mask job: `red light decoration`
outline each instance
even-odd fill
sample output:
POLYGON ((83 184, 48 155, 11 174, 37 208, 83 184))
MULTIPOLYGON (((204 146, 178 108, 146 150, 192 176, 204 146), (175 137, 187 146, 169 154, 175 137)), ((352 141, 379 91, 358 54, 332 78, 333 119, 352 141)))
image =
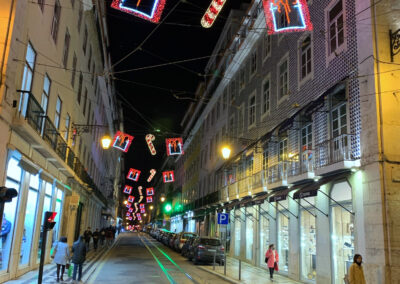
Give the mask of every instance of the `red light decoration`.
POLYGON ((156 170, 155 169, 151 169, 150 171, 150 175, 147 180, 147 182, 150 182, 152 180, 156 173, 156 170))
POLYGON ((125 185, 124 192, 126 194, 131 194, 133 188, 131 186, 127 185, 125 185))
POLYGON ((127 217, 129 218, 127 219, 131 221, 132 219, 132 217, 127 217))
POLYGON ((139 204, 140 209, 144 209, 145 208, 145 204, 141 203, 142 204, 139 204))
POLYGON ((140 220, 138 221, 142 220, 141 215, 142 214, 138 213, 135 215, 137 216, 137 220, 140 220))
POLYGON ((174 179, 174 171, 166 171, 162 173, 163 177, 163 179, 164 183, 168 183, 176 181, 174 179))
POLYGON ((165 0, 141 0, 135 1, 117 0, 113 0, 111 7, 126 13, 131 14, 138 17, 151 22, 156 23, 160 22, 161 15, 165 5, 165 0))
POLYGON ((126 215, 127 216, 129 217, 131 215, 130 212, 127 212, 126 215))
POLYGON ((214 23, 216 19, 223 7, 226 1, 227 0, 213 0, 203 16, 201 20, 201 25, 205 28, 210 28, 214 23))
POLYGON ((263 4, 267 27, 268 29, 268 34, 272 34, 290 32, 295 32, 308 30, 312 30, 313 28, 310 18, 309 12, 308 5, 306 0, 263 0, 263 4))
POLYGON ((156 140, 155 139, 155 136, 151 134, 147 134, 145 137, 145 139, 149 148, 150 152, 152 155, 156 155, 156 151, 152 141, 156 140))
POLYGON ((124 152, 128 152, 130 146, 134 138, 133 136, 127 134, 120 131, 117 131, 117 132, 114 137, 112 144, 113 147, 124 152))
POLYGON ((129 208, 128 210, 131 214, 133 212, 133 208, 129 208))
POLYGON ((128 202, 126 205, 127 208, 131 208, 132 204, 128 202))
POLYGON ((145 209, 143 208, 144 209, 140 209, 140 213, 145 213, 145 209))
POLYGON ((151 196, 154 195, 154 189, 152 186, 151 188, 147 188, 146 190, 146 194, 147 196, 151 196))
POLYGON ((139 178, 141 171, 136 169, 130 168, 130 169, 126 178, 133 181, 137 182, 139 179, 139 178))
POLYGON ((167 154, 168 156, 175 155, 180 155, 184 154, 183 146, 183 142, 182 138, 167 138, 166 141, 167 154))
POLYGON ((146 203, 152 203, 153 202, 153 198, 154 197, 150 196, 146 198, 146 203))
POLYGON ((133 203, 135 198, 134 196, 129 196, 128 198, 128 202, 133 203))

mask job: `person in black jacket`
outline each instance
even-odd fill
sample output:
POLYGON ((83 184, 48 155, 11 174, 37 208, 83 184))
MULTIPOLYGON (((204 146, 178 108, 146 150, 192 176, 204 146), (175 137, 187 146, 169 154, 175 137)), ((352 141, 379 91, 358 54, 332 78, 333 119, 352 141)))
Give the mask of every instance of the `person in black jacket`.
POLYGON ((86 231, 84 233, 84 237, 86 245, 86 249, 89 250, 90 244, 90 240, 92 236, 92 232, 89 226, 86 231))
POLYGON ((80 236, 78 241, 75 242, 72 247, 73 256, 71 261, 74 265, 73 274, 73 281, 76 281, 76 276, 78 270, 78 281, 81 281, 82 275, 82 267, 84 262, 86 258, 86 254, 87 250, 86 249, 86 245, 84 241, 84 237, 80 236))
POLYGON ((99 237, 100 237, 100 233, 98 229, 96 229, 95 233, 94 231, 92 236, 93 238, 93 242, 94 250, 97 250, 99 237))

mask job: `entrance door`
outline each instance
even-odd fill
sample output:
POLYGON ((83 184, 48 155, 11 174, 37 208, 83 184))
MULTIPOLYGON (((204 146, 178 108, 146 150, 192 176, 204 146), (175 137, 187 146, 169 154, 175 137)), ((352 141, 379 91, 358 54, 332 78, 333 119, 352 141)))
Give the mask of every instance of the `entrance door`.
POLYGON ((78 240, 78 239, 80 235, 81 220, 83 208, 83 204, 79 202, 78 208, 77 211, 76 221, 75 228, 75 234, 74 241, 78 240))

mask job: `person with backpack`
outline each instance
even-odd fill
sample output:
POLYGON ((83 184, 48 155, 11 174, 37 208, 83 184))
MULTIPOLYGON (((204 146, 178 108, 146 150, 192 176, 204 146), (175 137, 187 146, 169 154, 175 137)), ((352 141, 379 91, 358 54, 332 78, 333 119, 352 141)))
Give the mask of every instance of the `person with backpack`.
POLYGON ((265 261, 267 264, 268 269, 269 267, 270 279, 272 282, 273 280, 273 275, 275 270, 279 271, 278 270, 278 266, 279 258, 278 252, 275 249, 275 248, 274 244, 270 244, 265 256, 265 261))
POLYGON ((51 257, 53 258, 54 263, 56 263, 57 267, 57 282, 61 281, 65 281, 63 279, 64 271, 65 273, 65 268, 69 261, 70 257, 70 251, 69 247, 67 243, 67 238, 65 237, 61 237, 59 241, 54 244, 53 249, 53 253, 51 257), (60 273, 60 269, 61 271, 61 276, 60 273))
POLYGON ((73 253, 72 262, 74 265, 73 273, 73 277, 72 277, 74 282, 76 281, 77 271, 78 273, 78 281, 81 282, 82 276, 82 268, 83 264, 86 259, 86 254, 87 250, 86 249, 86 245, 84 240, 84 236, 80 236, 78 240, 73 244, 72 251, 73 253))
POLYGON ((347 282, 350 284, 366 284, 365 278, 362 265, 362 256, 359 254, 355 254, 353 260, 353 262, 349 269, 348 273, 347 282))

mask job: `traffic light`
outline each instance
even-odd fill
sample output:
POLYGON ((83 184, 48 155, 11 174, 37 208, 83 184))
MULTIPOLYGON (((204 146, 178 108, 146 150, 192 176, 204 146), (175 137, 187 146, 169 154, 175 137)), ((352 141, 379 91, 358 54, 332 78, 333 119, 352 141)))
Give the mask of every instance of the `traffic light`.
POLYGON ((45 231, 47 231, 52 230, 56 223, 54 220, 57 214, 57 212, 54 212, 46 211, 44 216, 44 220, 43 227, 45 231))
POLYGON ((8 188, 3 186, 1 187, 0 188, 0 202, 11 202, 13 198, 17 196, 18 194, 17 190, 12 188, 8 188))
POLYGON ((172 208, 171 204, 167 203, 164 208, 166 213, 169 213, 172 209, 172 208))

